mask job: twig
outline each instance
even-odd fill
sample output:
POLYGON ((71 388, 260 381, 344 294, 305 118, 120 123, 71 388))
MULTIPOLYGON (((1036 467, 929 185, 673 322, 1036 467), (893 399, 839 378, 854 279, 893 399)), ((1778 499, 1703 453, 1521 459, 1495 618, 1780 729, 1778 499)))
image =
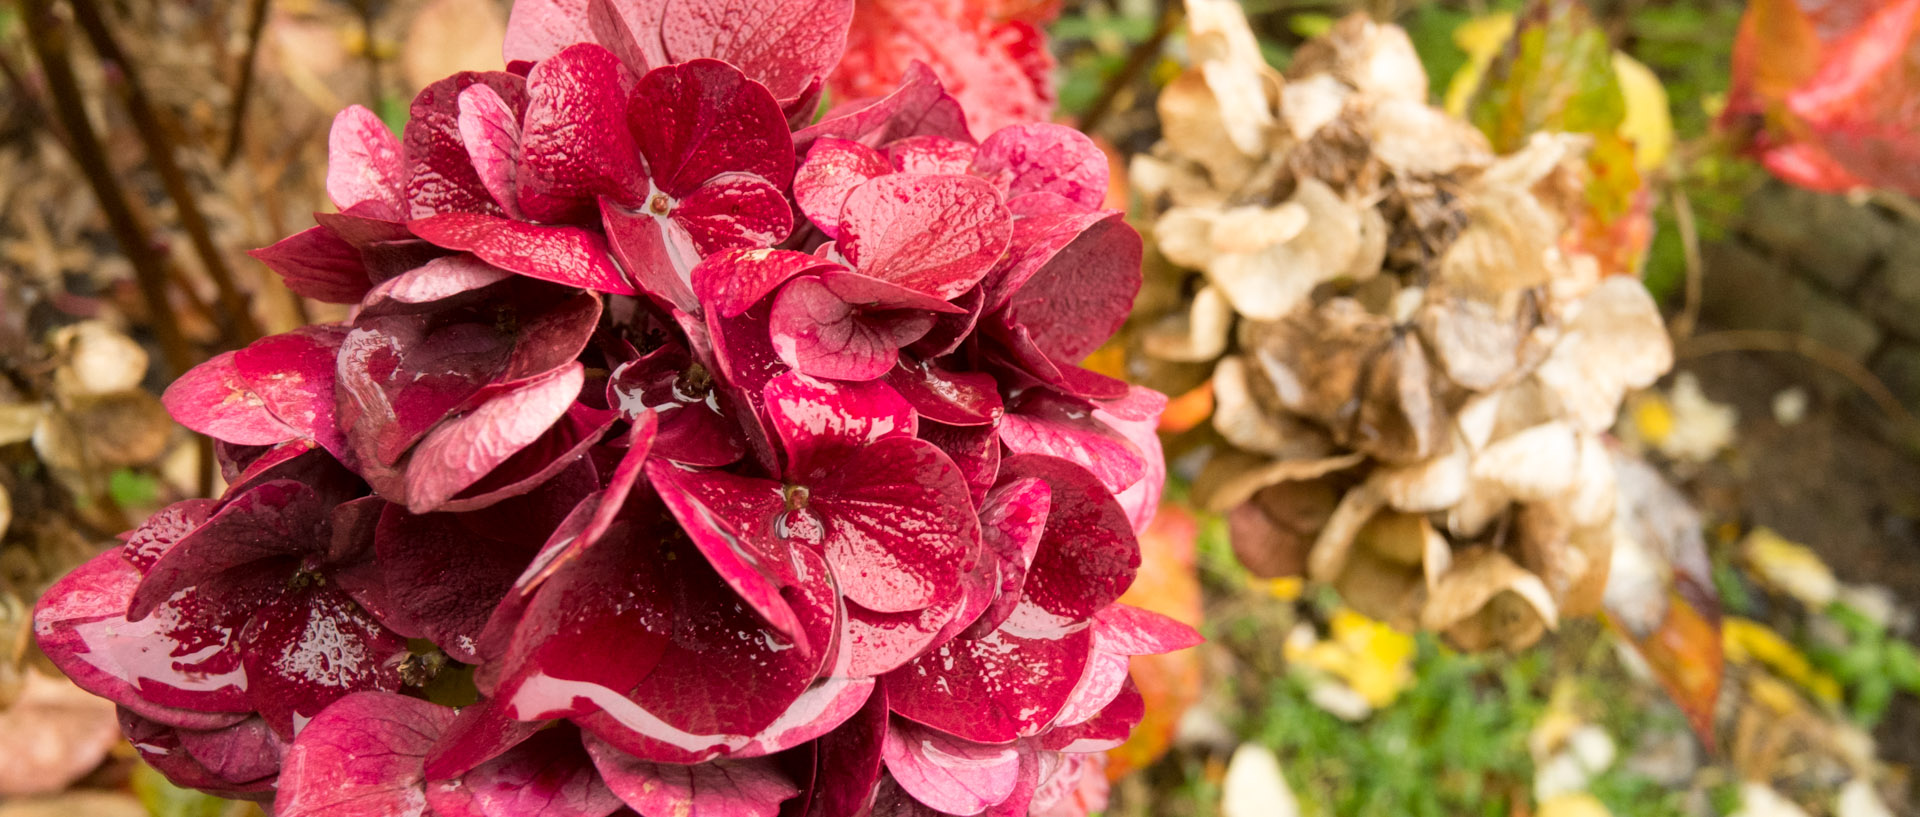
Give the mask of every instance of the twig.
POLYGON ((1160 0, 1161 13, 1157 27, 1151 36, 1134 47, 1120 70, 1107 79, 1099 94, 1089 106, 1078 125, 1081 130, 1092 134, 1109 114, 1120 93, 1134 82, 1160 52, 1166 40, 1179 25, 1183 11, 1182 4, 1168 0, 1160 0))
POLYGON ((182 374, 195 363, 195 355, 179 328, 167 297, 166 276, 145 227, 138 221, 116 177, 83 106, 82 91, 70 65, 71 50, 64 25, 53 13, 52 0, 19 0, 31 47, 42 66, 59 119, 69 135, 73 158, 85 176, 117 240, 132 266, 165 360, 174 375, 182 374))
POLYGON ((1688 197, 1679 185, 1671 186, 1671 198, 1675 211, 1676 223, 1682 244, 1685 272, 1683 309, 1673 323, 1671 333, 1676 341, 1685 341, 1696 329, 1703 296, 1703 263, 1695 214, 1688 197))
POLYGON ((249 19, 247 33, 247 45, 242 55, 229 116, 227 138, 221 159, 221 167, 230 167, 237 158, 242 142, 246 110, 251 96, 255 78, 257 55, 263 38, 264 28, 268 15, 270 0, 250 0, 249 19))
POLYGON ((260 331, 225 259, 212 237, 211 227, 199 206, 191 185, 178 163, 168 129, 146 94, 135 64, 120 48, 94 0, 69 0, 76 19, 99 57, 117 67, 118 72, 107 72, 111 82, 118 90, 148 155, 169 196, 176 203, 179 219, 204 267, 215 284, 220 306, 230 323, 232 345, 243 345, 260 336, 260 331))
POLYGON ((44 123, 55 139, 61 143, 63 147, 71 149, 64 130, 60 127, 58 122, 50 118, 35 89, 28 82, 24 74, 12 62, 3 51, 0 51, 0 74, 4 76, 19 103, 26 107, 33 121, 44 123))
POLYGON ((355 0, 355 5, 360 15, 362 27, 364 56, 367 70, 367 105, 376 111, 383 110, 381 103, 380 61, 375 42, 375 15, 374 0, 355 0))
POLYGON ((1905 428, 1914 428, 1914 417, 1884 383, 1862 364, 1836 349, 1807 336, 1789 332, 1765 330, 1724 330, 1701 335, 1686 341, 1678 350, 1681 358, 1695 358, 1712 354, 1737 351, 1775 352, 1797 354, 1842 376, 1863 392, 1890 418, 1905 428))

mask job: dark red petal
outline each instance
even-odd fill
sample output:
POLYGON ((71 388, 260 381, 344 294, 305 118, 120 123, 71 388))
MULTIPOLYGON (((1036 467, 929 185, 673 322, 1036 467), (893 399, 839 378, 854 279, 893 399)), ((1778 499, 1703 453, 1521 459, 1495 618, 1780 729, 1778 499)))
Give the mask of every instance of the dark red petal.
POLYGON ((604 817, 621 808, 621 801, 607 786, 582 745, 578 730, 567 728, 544 729, 497 758, 487 761, 456 779, 428 783, 427 798, 436 817, 604 817))
POLYGON ((816 744, 814 784, 807 796, 809 800, 806 817, 833 817, 863 812, 871 802, 873 791, 883 772, 882 747, 889 720, 886 689, 882 686, 876 688, 863 707, 843 725, 821 738, 816 744))
POLYGON ((609 249, 620 266, 643 293, 671 305, 680 311, 699 314, 701 305, 688 284, 690 273, 699 259, 682 257, 687 250, 665 233, 670 229, 679 229, 671 221, 642 210, 636 211, 604 197, 599 200, 602 223, 609 249))
POLYGON ((1030 637, 1017 635, 1003 628, 978 639, 957 638, 884 677, 891 707, 899 715, 959 737, 982 743, 1004 743, 1041 732, 1065 705, 1091 656, 1091 636, 1088 630, 1063 631, 1030 637))
POLYGON ((997 565, 998 584, 992 603, 975 622, 970 634, 978 636, 996 629, 1010 617, 1020 602, 1027 575, 1037 554, 1052 507, 1050 486, 1045 482, 1034 477, 1011 480, 990 492, 980 506, 983 546, 997 565))
POLYGON ((649 480, 718 576, 772 628, 799 644, 802 650, 812 650, 797 615, 781 591, 795 576, 784 544, 773 537, 774 520, 785 510, 779 483, 724 472, 694 469, 665 462, 655 462, 647 468, 649 480))
POLYGON ((152 563, 127 609, 129 619, 140 620, 179 592, 223 572, 272 559, 293 558, 325 552, 329 540, 330 506, 340 498, 325 496, 306 484, 285 479, 264 482, 225 500, 219 511, 152 563))
POLYGON ((249 251, 248 255, 260 261, 276 273, 295 294, 326 302, 347 304, 356 303, 365 295, 370 285, 367 269, 360 250, 340 238, 326 227, 315 226, 283 239, 270 246, 249 251))
MULTIPOLYGON (((684 199, 715 177, 731 172, 759 175, 778 190, 791 184, 794 164, 788 126, 778 104, 766 87, 749 79, 732 65, 710 59, 694 59, 688 62, 655 68, 643 76, 622 111, 648 167, 654 187, 674 199, 684 199)), ((730 22, 737 27, 744 19, 730 22)))
POLYGON ((792 231, 794 219, 792 209, 783 190, 760 176, 741 173, 726 173, 712 178, 686 196, 670 204, 670 220, 686 238, 700 258, 729 249, 754 249, 772 246, 786 240, 792 231))
POLYGON ((377 622, 344 593, 326 586, 293 591, 256 611, 239 637, 250 697, 266 722, 285 737, 295 734, 297 724, 315 716, 342 697, 355 692, 399 690, 401 683, 397 667, 407 654, 406 641, 377 622))
POLYGON ((470 529, 454 514, 414 515, 395 505, 388 505, 381 517, 376 536, 377 559, 388 586, 401 589, 393 597, 395 609, 385 620, 396 630, 421 633, 458 661, 477 664, 476 641, 492 610, 536 551, 538 543, 506 541, 470 529))
POLYGON ((190 429, 226 442, 242 445, 272 445, 302 437, 301 432, 279 419, 267 407, 263 398, 252 390, 238 370, 234 352, 224 352, 198 365, 170 384, 162 396, 162 401, 174 419, 190 429))
POLYGON ((957 372, 948 370, 933 360, 911 361, 903 357, 896 366, 885 375, 884 381, 905 399, 917 413, 929 420, 952 425, 978 426, 997 423, 1005 410, 994 378, 985 372, 957 372))
POLYGON ((1047 355, 1061 361, 1079 361, 1105 343, 1125 320, 1141 283, 1140 262, 1143 250, 1140 237, 1117 212, 1106 211, 1079 216, 1025 218, 1016 222, 1011 263, 1004 273, 996 272, 989 289, 988 310, 1003 309, 1006 323, 1026 328, 1036 346, 1047 355))
POLYGON ((408 178, 406 189, 409 210, 402 215, 414 220, 444 213, 503 213, 478 176, 461 134, 459 123, 459 95, 469 86, 482 83, 490 86, 517 115, 527 109, 525 79, 506 72, 462 72, 428 85, 413 99, 402 141, 408 178))
POLYGON ((929 442, 911 438, 889 437, 861 449, 858 459, 814 482, 810 509, 822 521, 824 553, 847 599, 875 612, 903 612, 931 606, 954 591, 964 560, 978 548, 980 532, 961 469, 929 442))
POLYGON ((1003 481, 1033 477, 1046 481, 1051 491, 1051 508, 1046 529, 1025 582, 1021 606, 1005 625, 1031 631, 1073 625, 1086 620, 1115 600, 1131 584, 1140 563, 1140 551, 1130 521, 1105 487, 1085 469, 1064 460, 1032 455, 1008 457, 1000 471, 1003 481))
POLYGON ((610 294, 637 295, 642 291, 629 281, 612 261, 604 237, 578 227, 535 225, 483 214, 451 213, 409 223, 408 227, 425 240, 444 248, 469 251, 495 266, 530 277, 610 294))
POLYGON ((828 75, 841 58, 853 12, 854 0, 830 0, 798 4, 782 0, 666 0, 659 32, 668 60, 676 63, 706 57, 736 66, 749 78, 765 86, 779 100, 801 96, 817 80, 828 75))
POLYGON ((406 499, 409 509, 417 513, 430 512, 480 480, 519 451, 543 436, 568 411, 584 385, 584 367, 577 362, 546 376, 504 390, 465 415, 439 425, 414 448, 407 465, 406 499))
POLYGON ((770 294, 784 282, 799 275, 839 268, 836 264, 809 254, 790 250, 759 249, 724 251, 703 259, 691 272, 692 288, 711 317, 734 318, 745 312, 770 294))
POLYGON ((876 149, 896 140, 923 134, 936 135, 972 143, 964 109, 944 88, 932 70, 917 60, 908 65, 898 85, 877 99, 859 99, 831 111, 818 123, 801 130, 794 135, 796 148, 805 152, 817 139, 830 136, 851 140, 876 149))
POLYGON ((921 422, 919 437, 936 445, 958 466, 967 484, 970 496, 976 505, 982 502, 998 477, 1003 449, 993 425, 957 426, 934 422, 921 422))

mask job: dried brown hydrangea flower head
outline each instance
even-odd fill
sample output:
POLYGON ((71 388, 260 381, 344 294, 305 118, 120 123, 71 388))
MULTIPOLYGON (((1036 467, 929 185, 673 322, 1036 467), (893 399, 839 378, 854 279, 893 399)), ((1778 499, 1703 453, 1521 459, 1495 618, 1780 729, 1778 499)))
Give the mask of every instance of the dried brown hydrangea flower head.
POLYGON ((1586 172, 1587 137, 1542 131, 1509 155, 1497 155, 1475 127, 1428 104, 1428 81, 1404 31, 1355 14, 1300 50, 1284 77, 1265 64, 1237 5, 1229 0, 1189 0, 1191 66, 1161 96, 1165 141, 1133 163, 1132 178, 1154 210, 1154 242, 1167 263, 1150 272, 1134 336, 1137 372, 1161 390, 1176 394, 1210 381, 1219 442, 1193 486, 1197 502, 1228 515, 1235 550, 1256 575, 1304 575, 1336 586, 1356 609, 1399 625, 1440 631, 1464 649, 1525 646, 1566 617, 1598 611, 1613 543, 1614 474, 1604 437, 1627 390, 1647 386, 1672 365, 1671 347, 1653 299, 1633 276, 1611 275, 1574 238, 1586 172))

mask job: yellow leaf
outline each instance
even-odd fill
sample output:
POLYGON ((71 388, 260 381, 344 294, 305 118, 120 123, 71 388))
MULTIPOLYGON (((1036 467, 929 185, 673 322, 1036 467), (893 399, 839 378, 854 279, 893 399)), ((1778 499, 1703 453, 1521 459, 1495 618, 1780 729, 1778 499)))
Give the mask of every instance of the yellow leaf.
POLYGON ((1557 794, 1541 803, 1537 813, 1539 817, 1611 817, 1611 813, 1604 804, 1591 794, 1583 792, 1557 794))
POLYGON ((1464 117, 1468 102, 1488 67, 1512 34, 1514 27, 1514 19, 1511 13, 1502 12, 1473 19, 1457 27, 1453 33, 1454 42, 1468 55, 1468 61, 1450 78, 1445 98, 1445 109, 1451 116, 1464 117))
POLYGON ((1635 150, 1635 164, 1641 171, 1649 171, 1662 165, 1670 151, 1674 138, 1668 96, 1660 80, 1648 67, 1622 52, 1615 51, 1611 59, 1626 103, 1626 116, 1619 129, 1620 134, 1633 142, 1635 150))
POLYGON ((1838 703, 1842 689, 1832 677, 1813 668, 1805 655, 1774 631, 1759 623, 1742 617, 1727 617, 1722 624, 1723 645, 1729 660, 1741 663, 1760 662, 1780 676, 1796 684, 1824 702, 1838 703))
POLYGON ((1838 581, 1828 566, 1808 547, 1789 541, 1770 529, 1762 527, 1752 530, 1743 542, 1742 550, 1748 562, 1767 584, 1794 597, 1812 609, 1818 610, 1831 603, 1838 593, 1838 581))

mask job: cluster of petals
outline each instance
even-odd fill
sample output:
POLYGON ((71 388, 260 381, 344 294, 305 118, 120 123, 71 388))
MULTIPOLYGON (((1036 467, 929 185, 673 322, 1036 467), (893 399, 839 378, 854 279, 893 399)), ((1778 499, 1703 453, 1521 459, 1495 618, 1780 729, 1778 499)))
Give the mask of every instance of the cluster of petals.
POLYGON ((923 68, 885 97, 850 102, 813 121, 824 77, 838 61, 853 3, 734 0, 523 0, 512 15, 505 71, 456 74, 421 91, 398 138, 360 107, 339 114, 332 133, 328 189, 339 211, 257 255, 305 297, 353 305, 349 320, 270 337, 194 368, 163 397, 177 421, 214 439, 227 485, 222 496, 171 505, 48 591, 35 614, 39 644, 79 685, 120 704, 124 730, 148 762, 181 785, 273 803, 279 816, 1013 815, 1055 813, 1143 714, 1127 658, 1192 645, 1190 628, 1117 602, 1140 566, 1136 535, 1151 518, 1165 473, 1152 427, 1165 398, 1076 365, 1120 327, 1139 284, 1140 239, 1103 201, 1108 165, 1086 137, 1058 125, 1018 125, 975 139, 959 106, 923 68))

